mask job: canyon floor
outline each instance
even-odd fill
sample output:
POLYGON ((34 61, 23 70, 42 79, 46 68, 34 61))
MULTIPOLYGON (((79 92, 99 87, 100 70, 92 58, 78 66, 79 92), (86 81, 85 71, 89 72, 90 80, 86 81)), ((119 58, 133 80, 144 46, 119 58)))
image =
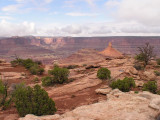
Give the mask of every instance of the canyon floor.
MULTIPOLYGON (((77 65, 77 67, 73 69, 70 69, 70 77, 69 75, 70 82, 66 83, 62 85, 55 85, 51 87, 46 87, 44 88, 48 93, 51 98, 55 101, 57 110, 56 114, 54 115, 38 117, 33 115, 28 115, 23 118, 19 118, 16 108, 12 105, 11 107, 4 111, 0 111, 0 120, 63 120, 155 120, 159 113, 160 107, 160 96, 148 92, 144 92, 141 90, 143 83, 144 83, 150 80, 156 80, 159 88, 160 88, 160 77, 154 75, 154 70, 160 71, 160 67, 156 65, 156 63, 153 59, 147 67, 144 72, 144 70, 137 71, 134 67, 135 60, 131 57, 116 58, 112 59, 107 59, 93 50, 88 49, 84 49, 74 54, 67 58, 59 61, 59 66, 63 67, 70 65, 77 65), (133 77, 136 83, 136 88, 132 89, 130 92, 124 93, 116 89, 112 90, 109 86, 110 82, 117 79, 122 79, 125 77, 133 77), (111 80, 103 81, 97 78, 97 70, 101 67, 107 67, 111 72, 111 80), (134 91, 139 91, 137 95, 134 91)), ((2 62, 0 65, 0 70, 1 76, 3 80, 7 80, 10 86, 17 83, 24 82, 27 84, 25 85, 34 86, 36 83, 41 85, 41 81, 35 83, 33 80, 36 76, 31 75, 27 70, 20 66, 12 67, 10 63, 2 62)), ((45 71, 46 71, 44 75, 37 77, 41 78, 47 75, 47 71, 53 67, 53 65, 44 65, 45 71)))

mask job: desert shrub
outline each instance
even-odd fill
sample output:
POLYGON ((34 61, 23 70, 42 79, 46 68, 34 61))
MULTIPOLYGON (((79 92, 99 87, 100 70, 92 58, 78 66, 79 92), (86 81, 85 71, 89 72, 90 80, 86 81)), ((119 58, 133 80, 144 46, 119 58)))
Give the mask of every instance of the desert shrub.
POLYGON ((36 75, 42 75, 44 71, 44 69, 37 66, 37 65, 33 65, 35 66, 32 66, 29 70, 31 74, 36 75))
POLYGON ((73 69, 78 67, 78 65, 70 65, 65 68, 69 69, 73 69))
POLYGON ((141 53, 137 55, 136 54, 135 59, 140 61, 144 61, 144 57, 142 53, 141 53))
POLYGON ((43 68, 39 68, 38 71, 38 75, 42 75, 43 74, 45 70, 43 68))
POLYGON ((69 74, 69 70, 66 68, 59 68, 57 65, 56 68, 55 66, 53 70, 50 70, 48 71, 51 76, 52 74, 54 82, 52 83, 57 83, 61 84, 67 81, 68 79, 69 74))
POLYGON ((86 69, 99 68, 101 66, 97 65, 88 65, 90 66, 86 66, 86 69))
POLYGON ((160 64, 160 59, 157 59, 156 61, 159 66, 160 64))
POLYGON ((7 108, 11 103, 12 99, 12 97, 13 96, 9 95, 8 91, 8 87, 7 83, 3 83, 1 79, 0 82, 0 108, 1 106, 3 110, 7 108))
POLYGON ((104 80, 105 79, 110 79, 112 77, 110 76, 111 74, 110 70, 106 69, 108 68, 100 68, 97 73, 97 77, 100 79, 104 80))
POLYGON ((40 61, 35 61, 36 64, 41 65, 42 65, 42 62, 40 61))
POLYGON ((32 66, 32 68, 31 66, 29 70, 32 75, 36 75, 38 72, 38 67, 36 66, 32 66))
POLYGON ((133 92, 136 94, 137 94, 140 92, 138 91, 133 92))
POLYGON ((126 77, 122 80, 120 80, 120 79, 116 81, 113 81, 110 85, 111 88, 114 89, 118 88, 120 90, 124 92, 126 92, 131 91, 129 90, 133 87, 135 87, 135 82, 133 78, 130 78, 126 77))
POLYGON ((42 80, 42 86, 49 86, 53 85, 54 81, 53 82, 53 77, 47 76, 45 77, 44 77, 40 80, 42 80))
POLYGON ((157 94, 160 95, 160 90, 157 90, 157 94))
POLYGON ((14 94, 15 105, 18 112, 21 117, 23 117, 28 114, 33 114, 38 116, 45 115, 51 115, 55 113, 56 111, 55 105, 54 101, 50 98, 49 97, 47 92, 38 85, 35 85, 34 88, 28 87, 26 87, 22 84, 17 86, 16 87, 14 94))
POLYGON ((155 57, 154 50, 153 52, 154 49, 155 48, 148 43, 146 43, 145 46, 139 47, 138 48, 139 53, 140 54, 136 55, 135 59, 139 61, 142 61, 144 63, 144 67, 145 69, 146 65, 148 65, 148 64, 151 60, 152 57, 155 57))
POLYGON ((148 91, 154 93, 156 93, 157 89, 157 82, 155 81, 149 81, 146 83, 144 83, 142 90, 144 91, 148 91))
POLYGON ((87 64, 83 64, 83 67, 87 66, 87 64))
POLYGON ((23 61, 23 66, 27 69, 29 69, 36 64, 32 59, 26 59, 24 60, 23 61))
POLYGON ((14 67, 18 65, 23 65, 23 61, 25 60, 18 58, 16 59, 12 61, 11 60, 11 65, 14 67))
POLYGON ((33 80, 33 82, 38 83, 39 82, 39 78, 37 77, 36 76, 33 80))
POLYGON ((18 59, 11 61, 12 66, 16 66, 19 65, 23 66, 30 71, 31 74, 36 75, 42 75, 44 71, 44 69, 39 66, 40 64, 40 63, 36 61, 35 63, 32 59, 22 59, 18 58, 18 59))
POLYGON ((145 68, 143 66, 139 64, 135 64, 133 67, 137 70, 143 70, 145 68))
POLYGON ((154 72, 156 76, 160 76, 160 72, 158 71, 154 71, 154 72))

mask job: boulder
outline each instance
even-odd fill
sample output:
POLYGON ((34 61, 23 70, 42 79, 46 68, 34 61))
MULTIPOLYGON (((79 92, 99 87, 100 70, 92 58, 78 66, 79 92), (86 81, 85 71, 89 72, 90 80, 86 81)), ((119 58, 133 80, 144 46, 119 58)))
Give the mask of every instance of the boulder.
POLYGON ((109 88, 100 88, 95 90, 95 91, 97 94, 101 94, 105 95, 111 92, 112 89, 108 87, 109 88))
POLYGON ((147 99, 152 100, 158 98, 160 99, 160 95, 154 94, 151 93, 147 91, 144 91, 140 93, 139 96, 142 97, 146 98, 147 99))
POLYGON ((140 78, 147 81, 154 80, 156 79, 156 77, 153 71, 144 71, 146 72, 142 72, 144 73, 140 75, 140 78))
POLYGON ((143 81, 135 80, 135 83, 137 87, 142 87, 144 83, 143 81))
POLYGON ((160 110, 160 98, 156 98, 154 99, 150 102, 149 107, 150 107, 156 110, 160 110))
POLYGON ((130 67, 126 69, 125 72, 130 74, 133 75, 138 75, 138 71, 133 67, 130 67))
POLYGON ((134 67, 130 67, 130 70, 129 68, 130 73, 134 74, 132 75, 137 75, 138 73, 138 72, 134 67))

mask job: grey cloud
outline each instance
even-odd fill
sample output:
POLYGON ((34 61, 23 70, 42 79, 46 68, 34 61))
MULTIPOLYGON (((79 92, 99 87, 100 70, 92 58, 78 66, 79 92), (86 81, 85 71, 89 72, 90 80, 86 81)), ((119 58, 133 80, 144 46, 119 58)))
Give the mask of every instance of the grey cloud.
POLYGON ((70 25, 65 27, 64 27, 61 29, 62 31, 63 32, 71 34, 80 34, 82 31, 80 27, 74 27, 70 25))
POLYGON ((120 0, 122 1, 116 0, 110 0, 106 2, 106 6, 109 7, 113 7, 117 10, 113 13, 113 17, 117 20, 128 21, 134 21, 142 24, 147 25, 153 26, 160 25, 160 11, 159 7, 160 3, 160 0, 120 0))

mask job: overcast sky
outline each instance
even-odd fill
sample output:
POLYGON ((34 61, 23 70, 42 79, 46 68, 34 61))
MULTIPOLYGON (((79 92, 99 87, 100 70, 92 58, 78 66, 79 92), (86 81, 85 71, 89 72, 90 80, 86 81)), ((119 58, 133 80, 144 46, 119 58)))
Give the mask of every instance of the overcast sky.
POLYGON ((139 36, 160 36, 160 0, 0 0, 0 36, 23 36, 27 35, 44 36, 128 36, 132 35, 139 36))

